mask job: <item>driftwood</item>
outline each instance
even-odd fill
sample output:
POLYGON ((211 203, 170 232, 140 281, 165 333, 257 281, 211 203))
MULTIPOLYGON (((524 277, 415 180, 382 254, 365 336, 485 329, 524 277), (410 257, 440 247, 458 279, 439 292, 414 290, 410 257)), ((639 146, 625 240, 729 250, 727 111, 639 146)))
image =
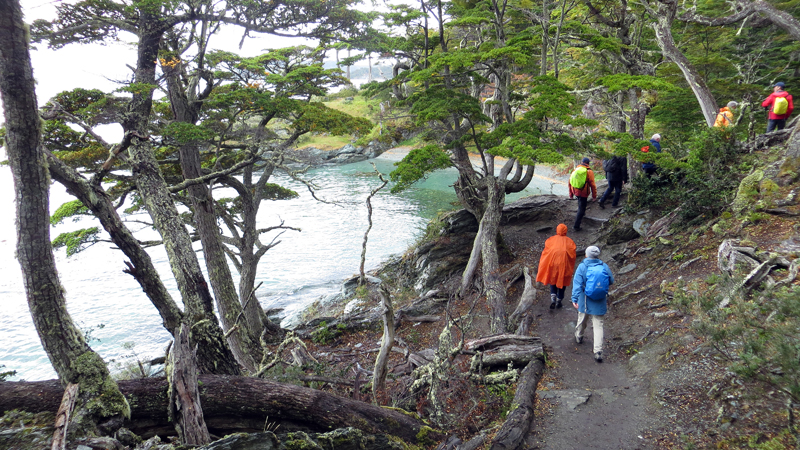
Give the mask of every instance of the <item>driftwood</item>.
POLYGON ((533 306, 536 300, 537 295, 537 291, 533 286, 533 281, 527 266, 523 270, 525 282, 524 289, 519 302, 515 310, 509 318, 509 325, 510 329, 516 329, 516 335, 527 335, 533 318, 531 314, 533 306))
POLYGON ((511 334, 502 334, 500 335, 490 336, 466 342, 464 347, 468 350, 487 350, 508 345, 524 345, 537 343, 541 345, 541 338, 537 337, 526 336, 511 334))
POLYGON ((492 440, 491 450, 509 450, 518 448, 529 431, 534 418, 534 401, 537 385, 543 373, 545 367, 543 358, 535 358, 523 370, 518 383, 516 392, 510 408, 510 412, 501 428, 492 440))
MULTIPOLYGON (((382 433, 396 436, 408 442, 414 442, 424 423, 400 412, 337 396, 321 391, 249 377, 211 375, 200 375, 198 379, 204 416, 210 432, 221 435, 237 432, 251 432, 262 431, 267 417, 281 425, 281 429, 302 429, 312 431, 329 431, 336 428, 353 427, 370 434, 382 433)), ((155 434, 174 435, 173 425, 167 419, 167 381, 163 377, 119 381, 119 387, 131 406, 131 417, 122 425, 145 438, 155 434)), ((0 382, 0 415, 13 408, 31 412, 54 411, 58 409, 64 390, 57 380, 32 382, 0 382)), ((443 439, 442 434, 431 430, 427 435, 432 439, 443 439)))
POLYGON ((67 431, 70 417, 78 396, 79 385, 74 383, 70 383, 65 390, 63 395, 62 400, 55 419, 55 428, 51 446, 51 450, 64 450, 66 445, 67 431))
POLYGON ((180 440, 183 445, 199 446, 211 443, 211 438, 204 419, 198 390, 196 353, 190 346, 188 328, 184 323, 180 328, 176 341, 169 356, 168 378, 169 382, 169 419, 174 424, 180 440))

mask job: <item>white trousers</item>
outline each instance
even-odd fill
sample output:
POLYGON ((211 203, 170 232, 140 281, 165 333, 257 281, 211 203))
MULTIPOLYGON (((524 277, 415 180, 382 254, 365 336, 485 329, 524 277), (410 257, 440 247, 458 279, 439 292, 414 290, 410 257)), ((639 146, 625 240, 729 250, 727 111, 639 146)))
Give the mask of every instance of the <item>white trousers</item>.
POLYGON ((575 334, 576 338, 581 338, 584 336, 584 332, 588 324, 588 318, 591 316, 593 332, 593 353, 602 352, 604 334, 603 327, 604 320, 602 316, 587 314, 579 312, 578 317, 575 334))

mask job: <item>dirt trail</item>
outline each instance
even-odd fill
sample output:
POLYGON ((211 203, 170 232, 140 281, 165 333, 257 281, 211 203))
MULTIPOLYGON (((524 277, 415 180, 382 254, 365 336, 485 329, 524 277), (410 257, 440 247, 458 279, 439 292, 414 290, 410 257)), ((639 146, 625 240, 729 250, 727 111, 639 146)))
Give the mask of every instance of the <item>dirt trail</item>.
MULTIPOLYGON (((620 339, 615 333, 615 311, 611 306, 605 318, 604 361, 597 364, 592 352, 593 336, 591 325, 587 328, 582 345, 575 342, 574 335, 577 313, 571 303, 571 286, 566 290, 563 309, 549 309, 549 291, 543 291, 540 284, 533 335, 541 336, 547 350, 549 362, 545 380, 539 385, 539 402, 552 404, 552 408, 538 408, 534 428, 526 440, 524 448, 550 450, 581 449, 607 450, 620 449, 648 449, 654 446, 644 437, 654 421, 648 411, 646 385, 628 375, 626 358, 617 352, 620 339)), ((568 235, 576 242, 579 252, 577 264, 582 260, 584 247, 594 244, 600 225, 617 211, 608 205, 602 211, 595 202, 590 202, 580 233, 571 231, 577 207, 575 202, 555 220, 552 232, 539 233, 532 245, 530 267, 536 267, 544 240, 551 235, 558 223, 566 223, 570 229, 568 235)))

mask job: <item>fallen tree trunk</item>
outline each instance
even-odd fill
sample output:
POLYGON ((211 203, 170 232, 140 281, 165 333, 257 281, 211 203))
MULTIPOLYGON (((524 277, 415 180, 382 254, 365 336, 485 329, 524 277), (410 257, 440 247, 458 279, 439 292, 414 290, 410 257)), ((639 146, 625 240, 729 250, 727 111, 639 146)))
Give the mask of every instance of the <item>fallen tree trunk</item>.
POLYGON ((529 345, 513 345, 505 346, 482 353, 473 357, 471 361, 470 370, 476 373, 480 367, 489 368, 501 366, 506 367, 510 364, 520 367, 527 364, 534 359, 544 357, 544 351, 541 342, 529 345))
MULTIPOLYGON (((391 434, 409 442, 414 442, 424 423, 400 412, 337 396, 321 391, 249 377, 214 375, 200 375, 198 379, 203 412, 209 431, 221 435, 233 432, 249 432, 262 431, 267 417, 281 426, 281 430, 329 431, 336 428, 353 427, 371 434, 391 434)), ((173 424, 168 422, 167 407, 167 382, 165 378, 147 378, 119 382, 120 389, 131 405, 131 418, 123 425, 135 433, 147 437, 156 434, 175 435, 173 424)), ((0 382, 0 415, 14 408, 30 412, 58 411, 64 390, 57 380, 33 382, 0 382)), ((433 439, 444 438, 440 433, 431 430, 426 434, 433 439)))
POLYGON ((520 377, 515 395, 511 405, 511 411, 508 415, 506 420, 492 442, 490 450, 514 450, 518 448, 529 431, 534 418, 534 401, 537 385, 544 371, 544 363, 542 358, 535 358, 525 368, 520 377))

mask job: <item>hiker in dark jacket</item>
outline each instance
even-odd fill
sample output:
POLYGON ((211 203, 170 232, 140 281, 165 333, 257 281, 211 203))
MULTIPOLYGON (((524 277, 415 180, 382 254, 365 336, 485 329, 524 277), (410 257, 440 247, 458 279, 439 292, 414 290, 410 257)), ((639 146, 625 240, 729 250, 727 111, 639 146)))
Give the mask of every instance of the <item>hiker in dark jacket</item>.
POLYGON ((612 207, 618 207, 623 183, 628 183, 627 157, 614 156, 609 160, 604 162, 604 166, 608 187, 598 202, 598 206, 603 210, 605 202, 611 195, 614 192, 612 203, 612 207))
MULTIPOLYGON (((660 145, 661 135, 657 133, 652 136, 650 142, 650 146, 642 148, 642 152, 648 152, 652 149, 657 153, 661 153, 661 147, 660 145)), ((657 166, 653 163, 646 162, 642 164, 642 170, 649 176, 653 175, 657 171, 657 166)))
POLYGON ((599 259, 600 249, 595 246, 588 246, 585 251, 585 258, 576 269, 573 279, 572 295, 571 299, 574 307, 578 310, 578 318, 574 336, 577 343, 581 345, 590 316, 592 321, 593 335, 593 351, 595 360, 601 363, 603 359, 602 354, 604 333, 603 328, 604 316, 607 311, 607 298, 605 294, 599 301, 586 296, 587 288, 587 274, 590 267, 597 266, 605 271, 608 287, 614 283, 614 277, 606 263, 599 259))
POLYGON ((594 174, 590 167, 590 160, 588 157, 584 157, 579 167, 583 165, 587 170, 585 183, 582 188, 573 187, 571 182, 569 182, 569 195, 571 200, 574 196, 578 201, 578 208, 576 217, 573 228, 574 231, 581 231, 581 226, 582 218, 584 217, 589 195, 591 193, 593 200, 597 200, 597 193, 594 174))

